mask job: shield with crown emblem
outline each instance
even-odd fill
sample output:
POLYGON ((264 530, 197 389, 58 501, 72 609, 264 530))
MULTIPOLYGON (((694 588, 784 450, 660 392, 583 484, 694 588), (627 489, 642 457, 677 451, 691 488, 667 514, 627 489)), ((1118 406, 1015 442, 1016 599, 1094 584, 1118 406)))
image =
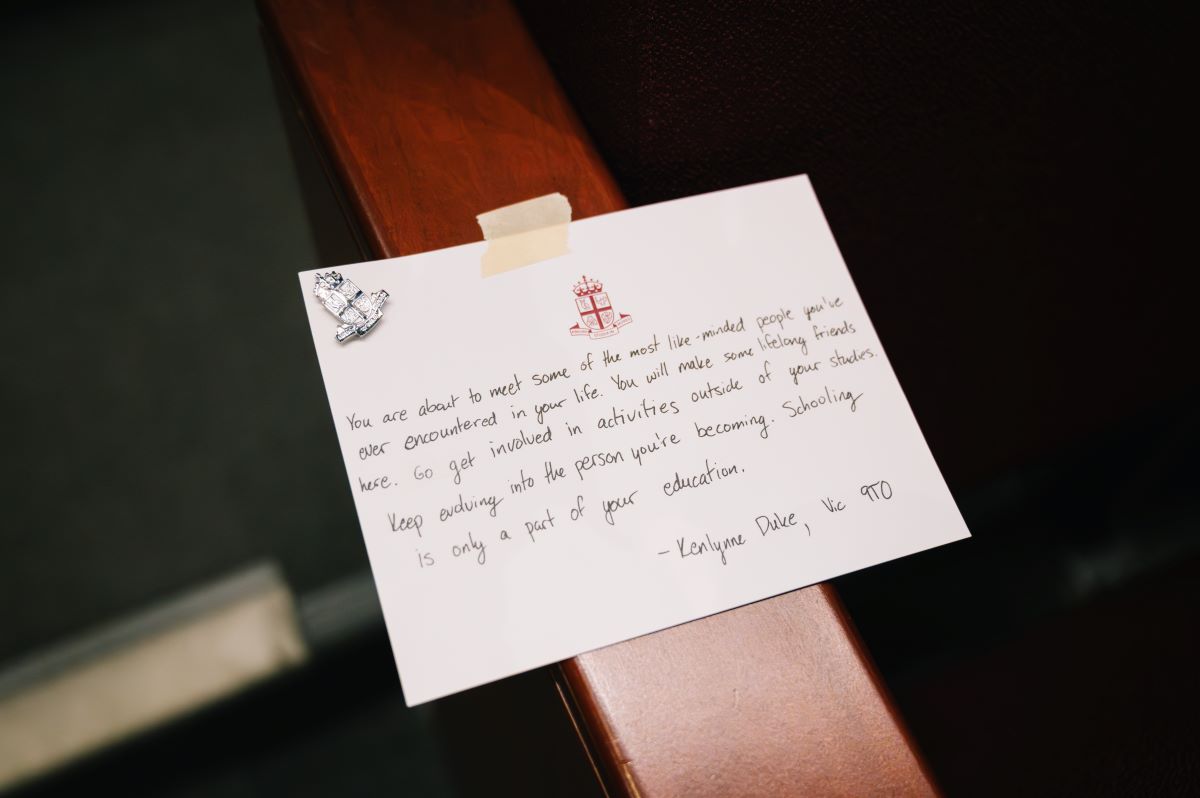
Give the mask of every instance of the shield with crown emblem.
POLYGON ((613 308, 608 293, 604 291, 603 284, 597 280, 583 276, 573 288, 577 311, 581 320, 568 331, 573 335, 586 335, 593 339, 606 337, 617 334, 619 328, 632 321, 630 314, 619 314, 613 308))

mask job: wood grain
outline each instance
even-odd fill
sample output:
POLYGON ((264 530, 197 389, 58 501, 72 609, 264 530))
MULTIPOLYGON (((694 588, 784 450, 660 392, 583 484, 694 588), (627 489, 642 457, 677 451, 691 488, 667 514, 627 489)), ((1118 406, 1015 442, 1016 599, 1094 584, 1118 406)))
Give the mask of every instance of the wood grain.
POLYGON ((598 156, 518 19, 508 6, 496 3, 373 3, 271 2, 262 3, 263 15, 288 61, 316 131, 367 241, 378 256, 392 257, 480 240, 475 214, 557 190, 570 198, 576 219, 625 207, 623 198, 598 156))
MULTIPOLYGON (((261 13, 351 216, 375 256, 392 257, 479 240, 476 213, 554 191, 565 193, 579 218, 624 208, 623 197, 514 10, 505 2, 326 3, 319 0, 261 0, 261 13)), ((833 795, 928 795, 937 792, 832 588, 822 584, 580 656, 560 666, 565 701, 611 792, 630 796, 833 795)))

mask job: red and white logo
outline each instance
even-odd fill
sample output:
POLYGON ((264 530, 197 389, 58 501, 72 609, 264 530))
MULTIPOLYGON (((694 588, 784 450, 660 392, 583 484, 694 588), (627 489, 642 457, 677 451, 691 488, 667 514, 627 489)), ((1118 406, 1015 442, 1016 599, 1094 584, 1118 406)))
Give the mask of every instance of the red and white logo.
POLYGON ((580 322, 571 327, 569 331, 571 335, 588 335, 592 340, 616 335, 621 327, 631 322, 633 318, 628 314, 618 314, 613 308, 608 295, 603 289, 603 284, 597 280, 583 276, 573 289, 576 296, 576 308, 580 317, 580 322))

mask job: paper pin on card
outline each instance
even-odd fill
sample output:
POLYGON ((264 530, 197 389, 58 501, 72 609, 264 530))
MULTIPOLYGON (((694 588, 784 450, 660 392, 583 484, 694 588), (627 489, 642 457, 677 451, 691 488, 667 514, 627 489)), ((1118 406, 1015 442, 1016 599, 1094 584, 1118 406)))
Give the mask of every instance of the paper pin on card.
POLYGON ((407 700, 414 704, 969 536, 913 416, 806 178, 797 177, 560 224, 562 238, 545 238, 536 227, 501 237, 521 250, 512 257, 489 241, 396 259, 346 266, 327 288, 363 317, 347 316, 340 300, 312 302, 313 271, 299 275, 344 461, 407 700), (405 299, 362 345, 342 346, 331 333, 329 311, 339 335, 353 338, 383 303, 339 291, 384 285, 405 299))
POLYGON ((342 323, 336 327, 335 340, 341 343, 355 336, 362 337, 369 333, 382 318, 382 308, 389 295, 387 291, 381 290, 369 295, 360 290, 356 284, 344 278, 335 270, 323 275, 318 274, 315 279, 313 293, 328 311, 342 323))

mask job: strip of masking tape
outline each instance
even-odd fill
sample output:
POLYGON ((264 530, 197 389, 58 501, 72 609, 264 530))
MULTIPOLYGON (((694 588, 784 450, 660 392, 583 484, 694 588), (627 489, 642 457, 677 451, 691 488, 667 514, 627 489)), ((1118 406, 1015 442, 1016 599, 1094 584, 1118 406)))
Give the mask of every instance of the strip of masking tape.
POLYGON ((241 573, 95 631, 0 673, 0 790, 23 783, 72 760, 236 692, 271 675, 305 662, 308 652, 299 627, 292 595, 275 566, 268 564, 241 573))
POLYGON ((557 192, 482 213, 476 217, 488 246, 481 261, 482 276, 487 277, 520 268, 527 265, 568 254, 568 230, 572 213, 567 197, 557 192))

